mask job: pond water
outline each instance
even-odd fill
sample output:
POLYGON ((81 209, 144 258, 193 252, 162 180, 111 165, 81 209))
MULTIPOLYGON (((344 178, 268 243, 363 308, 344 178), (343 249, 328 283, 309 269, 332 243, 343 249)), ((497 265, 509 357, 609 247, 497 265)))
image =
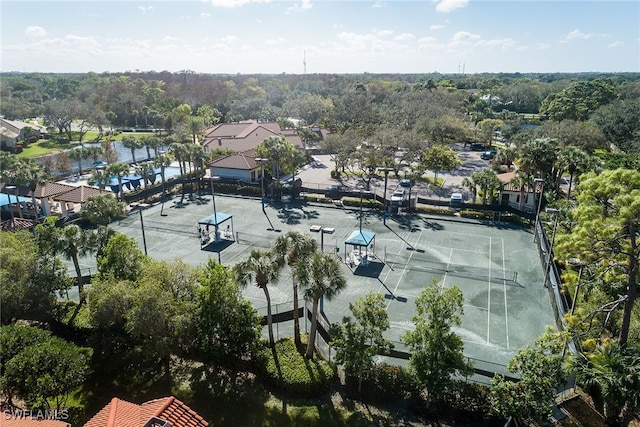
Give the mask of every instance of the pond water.
MULTIPOLYGON (((133 161, 133 157, 130 149, 123 146, 122 141, 113 141, 112 144, 117 157, 117 162, 132 163, 133 161)), ((154 151, 150 149, 150 158, 148 157, 146 148, 134 150, 135 156, 135 160, 138 162, 149 160, 154 158, 154 151)), ((93 159, 86 159, 82 161, 83 170, 90 169, 93 162, 93 159)), ((49 172, 53 176, 59 176, 64 174, 60 171, 54 168, 49 172)), ((101 143, 85 143, 83 147, 101 147, 101 143)), ((71 169, 72 173, 77 172, 77 162, 72 159, 72 167, 71 169)), ((46 157, 52 158, 52 164, 56 165, 58 153, 46 157)), ((38 157, 35 161, 42 163, 43 159, 38 157)), ((162 147, 158 150, 166 150, 168 147, 162 147)), ((104 157, 98 160, 105 161, 104 157)))

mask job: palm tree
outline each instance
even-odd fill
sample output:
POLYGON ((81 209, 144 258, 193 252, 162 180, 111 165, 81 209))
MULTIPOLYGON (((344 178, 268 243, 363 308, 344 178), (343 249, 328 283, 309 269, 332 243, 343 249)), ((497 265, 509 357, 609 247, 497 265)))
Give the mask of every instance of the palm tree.
POLYGON ((111 176, 116 176, 118 180, 118 196, 120 200, 124 200, 124 195, 122 181, 123 177, 129 174, 129 165, 125 163, 116 163, 109 165, 106 169, 106 173, 111 176))
POLYGON ((130 149, 132 156, 132 162, 136 164, 135 151, 135 150, 140 149, 144 147, 144 143, 141 141, 132 136, 127 135, 122 138, 122 145, 126 148, 130 149))
POLYGON ((492 203, 495 192, 500 190, 502 183, 495 173, 491 168, 486 168, 478 172, 476 172, 471 175, 471 179, 479 186, 482 192, 482 204, 485 204, 488 194, 490 203, 492 203))
POLYGON ((40 164, 31 159, 23 161, 23 165, 21 167, 21 172, 24 176, 24 180, 29 186, 32 198, 32 203, 34 207, 34 213, 36 221, 38 221, 38 207, 36 197, 36 189, 38 185, 43 185, 47 183, 49 176, 44 167, 40 164))
POLYGON ((135 173, 143 177, 144 184, 145 190, 151 180, 152 184, 155 179, 155 168, 153 162, 149 161, 137 164, 135 168, 135 173), (153 182, 152 180, 153 177, 153 182))
POLYGON ((580 355, 576 358, 573 366, 576 377, 587 388, 600 395, 603 401, 604 417, 613 425, 619 423, 619 417, 623 410, 635 407, 640 399, 640 387, 637 382, 640 374, 640 356, 635 348, 621 346, 616 340, 600 344, 588 357, 580 355))
MULTIPOLYGON (((290 231, 285 234, 278 236, 272 244, 271 250, 280 265, 285 263, 293 270, 298 262, 304 262, 311 254, 317 250, 317 242, 311 236, 294 231, 290 231)), ((298 285, 293 275, 292 279, 293 287, 293 298, 294 340, 298 348, 301 345, 300 334, 300 329, 298 313, 298 285)))
POLYGON ((321 298, 325 298, 329 301, 347 286, 347 281, 342 271, 342 267, 340 261, 332 254, 327 254, 316 251, 303 262, 296 264, 294 274, 304 292, 305 298, 312 301, 312 321, 305 358, 312 358, 315 348, 315 341, 317 329, 318 317, 318 306, 321 298))
POLYGON ((85 301, 85 297, 83 291, 83 279, 79 261, 79 256, 85 256, 95 251, 95 237, 93 232, 89 230, 84 230, 74 223, 61 228, 55 226, 55 218, 49 217, 44 223, 37 226, 37 235, 40 240, 42 247, 49 248, 54 254, 59 254, 72 261, 76 272, 78 289, 81 303, 85 301))
POLYGON ((188 118, 186 125, 192 137, 192 141, 194 144, 198 144, 197 134, 201 133, 204 128, 204 122, 202 117, 192 116, 188 118))
POLYGON ((280 266, 269 252, 257 249, 253 249, 249 257, 234 266, 233 271, 237 281, 243 287, 249 284, 253 280, 255 280, 256 285, 264 291, 267 307, 267 321, 269 337, 269 343, 272 348, 275 344, 273 333, 272 322, 271 302, 268 287, 270 283, 277 283, 280 272, 280 266))
POLYGON ((105 189, 107 185, 111 184, 111 177, 110 173, 106 170, 95 169, 97 170, 92 171, 91 176, 88 178, 87 183, 93 186, 97 186, 101 189, 105 189))
POLYGON ((88 158, 88 153, 85 147, 78 147, 78 148, 68 151, 68 156, 72 159, 77 161, 78 165, 78 175, 81 176, 82 174, 82 160, 88 158))
POLYGON ((85 147, 87 159, 88 158, 92 158, 93 162, 97 162, 103 154, 104 152, 103 148, 98 146, 92 146, 90 147, 85 147))
POLYGON ((558 175, 556 183, 556 188, 558 188, 564 171, 568 171, 570 174, 569 186, 567 194, 567 198, 569 200, 574 176, 578 172, 585 172, 588 167, 589 161, 589 155, 580 149, 574 146, 565 146, 560 149, 556 163, 556 167, 558 170, 558 175))
POLYGON ((522 211, 524 206, 525 200, 525 192, 530 186, 533 182, 532 177, 521 170, 509 181, 510 185, 519 189, 519 200, 518 209, 522 211))
POLYGON ((98 195, 90 196, 82 208, 81 214, 82 218, 87 220, 93 224, 107 226, 113 217, 125 216, 125 207, 123 203, 118 201, 112 194, 102 194, 98 195))
POLYGON ((477 190, 478 184, 474 181, 472 176, 470 177, 466 177, 462 180, 461 185, 462 187, 467 189, 472 193, 472 197, 473 203, 474 205, 476 202, 477 194, 477 190))

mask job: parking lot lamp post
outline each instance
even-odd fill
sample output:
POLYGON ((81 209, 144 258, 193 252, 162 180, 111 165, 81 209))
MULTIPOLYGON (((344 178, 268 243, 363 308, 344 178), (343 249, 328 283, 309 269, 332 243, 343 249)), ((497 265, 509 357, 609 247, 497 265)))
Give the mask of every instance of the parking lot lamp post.
POLYGON ((573 267, 578 267, 579 269, 578 277, 572 301, 572 306, 570 312, 571 315, 573 315, 577 304, 577 300, 579 295, 579 290, 581 283, 581 279, 583 271, 585 264, 578 258, 569 258, 566 262, 573 267))
POLYGON ((545 181, 542 179, 536 178, 538 179, 534 179, 534 196, 536 193, 536 188, 540 185, 540 190, 538 194, 538 202, 534 224, 534 242, 538 241, 537 240, 537 236, 539 217, 542 201, 545 181))
POLYGON ((263 158, 255 158, 255 161, 261 165, 261 206, 264 213, 265 208, 265 204, 264 183, 264 165, 267 161, 267 159, 263 158))
POLYGON ((548 252, 545 267, 544 286, 547 287, 547 282, 549 278, 550 272, 550 265, 551 267, 553 249, 555 241, 555 237, 558 223, 559 211, 560 210, 552 208, 548 208, 544 211, 549 214, 553 214, 555 216, 552 234, 552 238, 549 247, 547 248, 548 252))

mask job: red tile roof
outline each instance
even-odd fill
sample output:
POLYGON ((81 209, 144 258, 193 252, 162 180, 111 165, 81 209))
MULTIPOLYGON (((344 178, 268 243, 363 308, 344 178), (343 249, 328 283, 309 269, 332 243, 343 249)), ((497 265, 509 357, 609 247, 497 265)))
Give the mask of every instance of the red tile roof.
POLYGON ((211 151, 217 148, 227 148, 239 152, 243 152, 254 149, 266 138, 270 136, 284 135, 295 147, 303 148, 303 143, 294 131, 288 130, 282 131, 277 123, 273 122, 265 123, 260 123, 252 120, 237 123, 225 123, 216 125, 209 128, 204 131, 204 138, 203 145, 206 149, 211 151))
POLYGON ((84 425, 84 427, 143 427, 153 416, 164 420, 170 423, 172 427, 204 427, 208 426, 208 422, 182 402, 174 397, 166 397, 149 401, 139 405, 128 402, 117 398, 113 398, 110 403, 101 410, 84 425))
POLYGON ((35 198, 45 198, 58 195, 74 189, 77 187, 70 185, 61 183, 53 182, 49 182, 44 185, 37 184, 35 191, 35 198))
POLYGON ((91 196, 103 194, 113 194, 113 191, 102 190, 98 188, 82 185, 83 186, 73 187, 73 189, 53 197, 53 200, 58 201, 77 203, 85 203, 88 199, 91 196))
POLYGON ((243 154, 231 154, 216 159, 209 162, 207 166, 210 167, 230 169, 247 170, 253 170, 260 167, 254 158, 243 154))
POLYGON ((69 423, 60 420, 46 419, 41 419, 33 418, 29 415, 19 416, 21 415, 13 416, 8 410, 0 416, 0 427, 69 427, 69 423))

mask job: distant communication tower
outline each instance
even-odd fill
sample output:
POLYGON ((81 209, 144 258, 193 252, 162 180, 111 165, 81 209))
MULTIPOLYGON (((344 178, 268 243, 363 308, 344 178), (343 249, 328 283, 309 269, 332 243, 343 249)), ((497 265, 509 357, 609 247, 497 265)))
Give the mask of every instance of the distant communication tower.
POLYGON ((304 74, 306 74, 306 50, 304 50, 303 53, 303 64, 304 74))

